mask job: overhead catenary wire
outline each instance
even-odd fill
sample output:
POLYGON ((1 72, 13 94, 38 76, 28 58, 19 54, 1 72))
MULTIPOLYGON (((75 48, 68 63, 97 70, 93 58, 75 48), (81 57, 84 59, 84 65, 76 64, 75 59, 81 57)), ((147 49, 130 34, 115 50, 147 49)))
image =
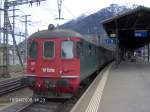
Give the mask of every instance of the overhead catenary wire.
POLYGON ((66 6, 64 2, 62 3, 63 5, 62 6, 68 11, 73 18, 75 18, 75 17, 71 10, 66 6))

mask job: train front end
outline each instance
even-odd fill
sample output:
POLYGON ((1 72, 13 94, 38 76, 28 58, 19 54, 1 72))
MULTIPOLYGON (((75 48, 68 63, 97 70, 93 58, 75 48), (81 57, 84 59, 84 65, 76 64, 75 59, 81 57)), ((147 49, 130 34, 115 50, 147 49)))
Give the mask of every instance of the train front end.
POLYGON ((43 97, 58 97, 65 98, 70 97, 74 94, 75 94, 78 88, 79 88, 80 80, 80 60, 77 54, 77 49, 76 45, 80 39, 76 37, 64 36, 64 33, 66 36, 67 32, 51 32, 56 34, 52 34, 48 30, 48 34, 45 34, 46 32, 42 35, 40 33, 40 37, 36 38, 35 38, 33 34, 33 38, 29 38, 28 41, 28 50, 27 71, 27 76, 24 80, 23 83, 25 84, 33 90, 35 94, 39 95, 43 97), (59 34, 62 33, 63 37, 59 34))

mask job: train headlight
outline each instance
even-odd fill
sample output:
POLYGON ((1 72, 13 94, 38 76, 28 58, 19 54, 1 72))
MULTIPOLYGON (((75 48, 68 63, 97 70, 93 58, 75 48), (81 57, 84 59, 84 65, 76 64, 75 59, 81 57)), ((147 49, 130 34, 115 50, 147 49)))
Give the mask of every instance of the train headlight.
POLYGON ((33 67, 32 66, 30 70, 32 71, 30 72, 35 72, 35 68, 33 67))
POLYGON ((30 66, 30 71, 33 72, 35 72, 35 68, 36 62, 35 61, 31 61, 30 64, 31 68, 30 66))
POLYGON ((68 69, 64 69, 63 71, 64 73, 68 73, 70 71, 68 69))
POLYGON ((61 74, 64 72, 61 70, 58 72, 61 74))

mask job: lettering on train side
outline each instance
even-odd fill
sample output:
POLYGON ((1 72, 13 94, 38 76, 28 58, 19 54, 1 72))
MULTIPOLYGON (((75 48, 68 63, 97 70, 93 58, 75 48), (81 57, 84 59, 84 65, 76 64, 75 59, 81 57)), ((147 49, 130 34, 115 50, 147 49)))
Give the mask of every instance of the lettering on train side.
POLYGON ((51 73, 55 72, 55 69, 53 68, 45 67, 47 68, 42 68, 42 71, 45 72, 51 73))

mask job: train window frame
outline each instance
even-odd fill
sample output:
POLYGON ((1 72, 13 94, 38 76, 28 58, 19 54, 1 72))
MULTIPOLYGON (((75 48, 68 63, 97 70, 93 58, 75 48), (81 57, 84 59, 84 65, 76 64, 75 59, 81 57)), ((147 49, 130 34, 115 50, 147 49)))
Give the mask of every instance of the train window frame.
POLYGON ((62 41, 61 42, 61 48, 60 46, 61 50, 60 48, 61 52, 60 50, 61 55, 61 59, 67 60, 71 60, 75 58, 75 42, 72 40, 64 40, 62 41), (73 53, 73 57, 71 58, 66 58, 62 56, 62 46, 63 42, 67 42, 65 41, 69 41, 73 43, 73 51, 72 49, 73 53))
POLYGON ((92 54, 92 46, 89 42, 88 47, 88 52, 91 57, 92 54))
POLYGON ((93 46, 93 51, 92 49, 93 53, 91 53, 95 56, 96 55, 95 48, 97 47, 93 46))
POLYGON ((83 48, 82 46, 83 51, 83 55, 81 56, 86 57, 87 57, 87 53, 86 42, 83 42, 83 48))
POLYGON ((79 41, 77 43, 77 48, 76 46, 77 50, 76 48, 77 56, 79 57, 84 55, 83 44, 83 42, 79 41))
POLYGON ((95 47, 94 50, 95 56, 97 53, 97 47, 95 47))
POLYGON ((36 41, 30 41, 28 42, 27 51, 27 56, 28 58, 36 60, 38 57, 38 51, 39 43, 36 41), (36 56, 37 57, 31 57, 30 53, 30 49, 33 42, 36 43, 37 49, 36 53, 37 51, 36 56))
POLYGON ((47 59, 51 60, 55 58, 55 43, 56 45, 55 41, 51 40, 47 40, 43 42, 43 53, 42 51, 43 55, 43 59, 47 59), (45 57, 44 53, 45 49, 44 51, 44 46, 46 42, 53 42, 54 44, 54 48, 53 57, 45 57))

